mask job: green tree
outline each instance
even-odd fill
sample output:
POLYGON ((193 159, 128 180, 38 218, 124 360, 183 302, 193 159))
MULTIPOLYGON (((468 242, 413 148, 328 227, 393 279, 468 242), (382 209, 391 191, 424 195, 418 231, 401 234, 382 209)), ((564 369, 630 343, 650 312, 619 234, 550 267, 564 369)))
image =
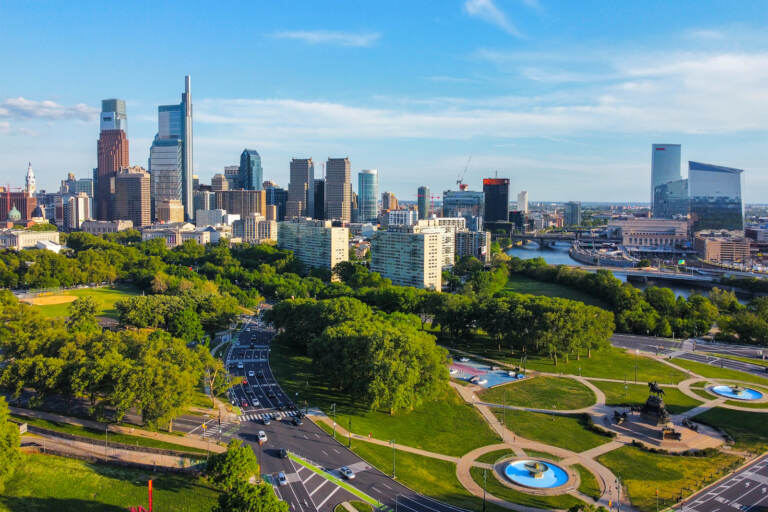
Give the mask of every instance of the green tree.
POLYGON ((271 485, 265 482, 257 485, 251 485, 240 481, 230 492, 221 494, 218 499, 218 504, 212 510, 212 512, 289 512, 289 507, 287 503, 278 499, 271 485))
POLYGON ((71 303, 68 309, 69 317, 67 323, 68 329, 72 332, 81 332, 87 334, 91 334, 102 331, 101 330, 96 319, 96 305, 95 301, 92 297, 86 296, 77 299, 71 303))
POLYGON ((235 488, 241 483, 246 483, 253 476, 259 474, 260 469, 259 462, 251 447, 243 444, 240 440, 234 439, 228 443, 226 451, 209 457, 206 466, 206 472, 210 480, 216 485, 228 491, 235 488))
POLYGON ((9 409, 4 397, 0 397, 0 493, 4 488, 5 482, 12 476, 17 466, 21 459, 19 448, 20 439, 18 425, 9 421, 9 409))

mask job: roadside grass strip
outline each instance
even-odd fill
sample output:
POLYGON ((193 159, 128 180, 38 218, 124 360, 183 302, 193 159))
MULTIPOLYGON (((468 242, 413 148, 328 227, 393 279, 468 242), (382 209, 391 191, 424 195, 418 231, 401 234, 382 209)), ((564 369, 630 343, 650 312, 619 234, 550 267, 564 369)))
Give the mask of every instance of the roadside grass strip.
POLYGON ((290 451, 287 456, 292 460, 298 463, 322 477, 341 487, 376 508, 384 507, 384 505, 356 488, 337 478, 325 471, 292 453, 290 451))

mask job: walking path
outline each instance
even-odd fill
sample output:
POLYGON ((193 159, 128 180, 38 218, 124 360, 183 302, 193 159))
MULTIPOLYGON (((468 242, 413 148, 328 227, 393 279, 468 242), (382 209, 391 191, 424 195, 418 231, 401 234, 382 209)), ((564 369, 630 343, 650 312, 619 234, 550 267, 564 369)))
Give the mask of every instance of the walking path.
POLYGON ((126 427, 118 425, 101 423, 96 421, 65 416, 53 413, 14 407, 10 406, 9 409, 12 414, 62 423, 101 430, 107 429, 110 432, 123 434, 166 442, 178 445, 190 447, 202 450, 208 450, 215 453, 220 453, 225 451, 227 448, 216 443, 187 436, 177 436, 130 427, 126 427))

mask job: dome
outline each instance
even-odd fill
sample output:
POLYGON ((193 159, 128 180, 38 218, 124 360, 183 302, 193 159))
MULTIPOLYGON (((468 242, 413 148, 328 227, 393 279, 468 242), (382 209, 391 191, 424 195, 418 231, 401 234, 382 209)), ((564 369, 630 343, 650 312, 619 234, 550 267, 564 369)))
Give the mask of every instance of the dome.
POLYGON ((33 211, 31 217, 34 218, 45 218, 45 213, 43 209, 42 209, 40 205, 38 205, 33 211))
POLYGON ((13 221, 20 221, 21 219, 21 214, 18 209, 14 205, 10 211, 8 213, 8 220, 13 221))

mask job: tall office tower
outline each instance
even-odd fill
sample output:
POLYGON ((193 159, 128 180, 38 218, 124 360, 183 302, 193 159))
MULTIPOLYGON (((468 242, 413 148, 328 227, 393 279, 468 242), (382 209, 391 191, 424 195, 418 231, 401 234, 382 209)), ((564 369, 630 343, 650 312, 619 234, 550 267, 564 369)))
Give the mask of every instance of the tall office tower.
POLYGON ((125 101, 117 99, 102 100, 102 109, 100 117, 100 136, 97 143, 97 166, 95 174, 95 207, 97 220, 113 220, 112 209, 114 197, 114 176, 121 169, 129 166, 129 145, 126 133, 127 127, 127 119, 125 101))
MULTIPOLYGON (((266 219, 269 221, 277 221, 277 207, 278 206, 274 205, 267 204, 266 215, 266 219)), ((275 235, 276 237, 276 233, 275 231, 275 235)))
POLYGON ((84 178, 76 179, 74 173, 68 173, 66 181, 62 179, 59 193, 66 193, 77 194, 81 192, 85 193, 92 198, 94 193, 93 180, 90 178, 84 178))
POLYGON ((432 202, 431 204, 431 199, 430 190, 428 186, 422 186, 418 188, 417 200, 418 212, 418 216, 419 220, 423 220, 428 218, 430 213, 432 202))
POLYGON ((278 248, 292 250, 295 257, 307 266, 332 269, 339 263, 349 259, 349 229, 344 227, 333 227, 330 220, 315 220, 304 218, 294 218, 278 224, 278 248))
POLYGON ((358 173, 358 221, 364 223, 373 222, 377 222, 379 212, 378 207, 378 173, 376 169, 370 170, 363 170, 358 173))
POLYGON ((30 162, 29 162, 26 176, 25 181, 25 191, 28 196, 34 196, 36 189, 36 181, 34 173, 30 162))
POLYGON ((314 165, 311 158, 305 159, 297 159, 293 158, 290 164, 290 180, 289 184, 285 218, 290 219, 294 217, 304 217, 312 215, 314 207, 314 165), (313 204, 313 208, 309 209, 310 197, 313 204))
POLYGON ((681 146, 678 144, 652 144, 651 181, 651 211, 653 216, 656 216, 655 205, 656 188, 667 183, 681 179, 681 146))
POLYGON ((159 134, 155 139, 150 149, 149 167, 150 165, 152 210, 154 215, 156 208, 156 203, 173 200, 181 200, 183 196, 183 155, 184 151, 182 139, 176 138, 161 138, 159 134))
POLYGON ((380 230, 375 233, 371 242, 371 270, 380 273, 382 277, 389 279, 396 285, 430 289, 440 291, 443 262, 442 257, 444 230, 436 226, 435 221, 422 220, 416 225, 404 225, 390 226, 385 230, 380 230))
POLYGON ((280 221, 285 220, 286 212, 286 205, 288 198, 288 191, 282 188, 278 187, 272 183, 273 186, 268 186, 264 187, 266 194, 266 199, 267 205, 274 205, 276 208, 276 218, 273 220, 280 221))
POLYGON ((244 149, 240 156, 239 177, 240 183, 242 188, 248 190, 262 190, 263 174, 260 155, 256 150, 248 149, 244 149))
POLYGON ((211 188, 213 192, 217 192, 222 191, 229 190, 229 182, 224 174, 216 174, 212 177, 211 184, 211 188))
POLYGON ((566 226, 579 226, 582 222, 581 207, 581 203, 577 201, 571 201, 566 203, 565 207, 564 220, 566 226))
POLYGON ((519 192, 517 196, 517 211, 527 214, 528 212, 528 192, 524 190, 519 192))
POLYGON ((444 191, 443 196, 443 217, 465 217, 468 229, 472 231, 481 231, 485 214, 485 197, 483 192, 464 190, 457 191, 444 191))
POLYGON ((314 208, 311 216, 315 219, 321 220, 325 220, 325 179, 314 179, 313 191, 314 203, 313 201, 314 208))
POLYGON ((228 188, 231 190, 243 188, 240 175, 240 165, 234 165, 232 166, 224 166, 224 175, 228 183, 228 188))
POLYGON ((348 158, 329 158, 326 163, 325 202, 325 217, 330 220, 351 221, 351 203, 352 199, 351 176, 351 165, 348 158))
POLYGON ((690 211, 693 224, 692 231, 710 230, 743 230, 744 226, 743 217, 743 208, 741 194, 741 175, 743 170, 689 161, 689 175, 688 179, 690 199, 690 211))
POLYGON ((490 222, 505 222, 508 220, 509 202, 509 179, 489 178, 483 180, 483 191, 485 198, 485 202, 484 207, 485 211, 484 220, 490 222))
POLYGON ((663 218, 670 219, 678 217, 685 217, 689 215, 690 204, 687 179, 680 179, 657 186, 655 190, 652 213, 654 218, 663 218))
POLYGON ((157 196, 153 189, 153 200, 180 200, 184 208, 185 218, 191 220, 194 216, 193 185, 193 125, 191 94, 191 81, 190 76, 185 76, 185 91, 182 95, 182 102, 176 105, 164 105, 158 107, 158 131, 150 151, 150 172, 153 177, 153 187, 155 183, 155 168, 152 163, 152 150, 158 147, 158 163, 164 175, 161 181, 165 183, 162 190, 163 196, 157 196), (176 183, 180 184, 176 192, 176 183), (171 173, 178 176, 171 177, 171 173))
POLYGON ((64 230, 71 231, 79 230, 83 222, 91 218, 90 205, 90 199, 86 193, 79 193, 77 194, 65 194, 62 199, 63 221, 64 230))
POLYGON ((240 215, 241 218, 254 213, 258 213, 262 215, 266 215, 266 190, 246 190, 241 189, 237 190, 233 190, 216 192, 216 207, 225 210, 230 214, 240 215))
POLYGON ((139 166, 135 166, 122 169, 115 175, 115 220, 131 220, 134 227, 138 227, 150 225, 152 220, 151 200, 150 195, 151 191, 150 176, 145 169, 139 166))
POLYGON ((194 193, 194 203, 196 215, 198 210, 211 210, 216 209, 216 203, 215 192, 211 191, 203 190, 196 190, 194 193))
POLYGON ((394 210, 398 210, 399 208, 398 200, 393 193, 387 191, 387 192, 382 193, 382 211, 394 210))

